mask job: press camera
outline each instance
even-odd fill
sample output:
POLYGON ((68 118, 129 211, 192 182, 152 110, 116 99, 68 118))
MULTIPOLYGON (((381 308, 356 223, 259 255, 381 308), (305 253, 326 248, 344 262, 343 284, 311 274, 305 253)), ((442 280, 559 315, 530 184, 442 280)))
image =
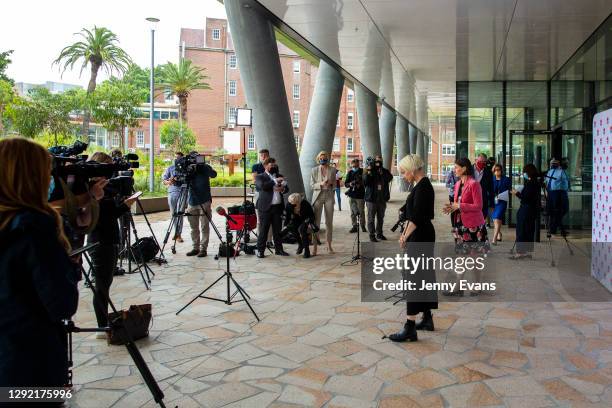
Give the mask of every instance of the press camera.
POLYGON ((193 152, 180 158, 175 160, 175 165, 176 181, 180 184, 191 179, 197 173, 198 169, 206 165, 205 156, 201 155, 196 152, 193 152))

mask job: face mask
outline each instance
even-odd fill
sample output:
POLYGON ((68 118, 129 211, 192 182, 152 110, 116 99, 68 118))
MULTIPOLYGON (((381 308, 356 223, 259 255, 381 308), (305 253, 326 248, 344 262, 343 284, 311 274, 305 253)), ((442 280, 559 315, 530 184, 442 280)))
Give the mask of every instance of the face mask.
POLYGON ((551 166, 552 169, 556 169, 560 166, 558 164, 554 164, 552 165, 551 166))
POLYGON ((476 167, 480 170, 484 169, 484 168, 486 164, 485 160, 479 159, 476 163, 476 167))
POLYGON ((320 159, 319 162, 322 165, 326 165, 328 163, 328 159, 320 159))
POLYGON ((278 166, 272 166, 269 171, 270 174, 277 174, 279 169, 278 170, 278 166))
POLYGON ((48 192, 48 196, 47 200, 49 200, 51 197, 51 195, 55 188, 55 181, 53 176, 51 176, 48 192))
POLYGON ((523 173, 523 177, 527 182, 529 179, 529 177, 527 173, 523 173))

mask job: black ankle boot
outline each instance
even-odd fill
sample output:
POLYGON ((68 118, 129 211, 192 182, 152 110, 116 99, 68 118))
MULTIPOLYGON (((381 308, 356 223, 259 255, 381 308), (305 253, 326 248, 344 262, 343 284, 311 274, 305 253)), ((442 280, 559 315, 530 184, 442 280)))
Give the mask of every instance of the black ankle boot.
POLYGON ((419 330, 434 331, 434 324, 432 314, 430 310, 423 312, 423 319, 417 324, 416 325, 416 330, 419 330))
POLYGON ((390 335, 389 338, 391 341, 398 342, 403 342, 408 341, 413 342, 418 340, 416 328, 414 320, 407 320, 402 331, 390 335))
POLYGON ((304 249, 303 245, 299 245, 297 249, 296 254, 298 255, 302 254, 302 252, 304 249))
POLYGON ((311 254, 310 255, 310 250, 308 246, 306 246, 305 248, 304 246, 303 254, 303 258, 305 259, 310 258, 311 254))

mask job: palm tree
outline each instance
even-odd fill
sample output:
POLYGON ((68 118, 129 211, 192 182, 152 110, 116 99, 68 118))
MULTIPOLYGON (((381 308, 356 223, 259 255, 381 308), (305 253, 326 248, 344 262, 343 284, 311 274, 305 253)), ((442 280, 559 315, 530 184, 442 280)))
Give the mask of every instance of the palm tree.
POLYGON ((212 88, 205 81, 208 77, 204 74, 205 68, 198 67, 192 64, 191 60, 181 59, 178 64, 169 62, 162 67, 161 74, 161 82, 159 86, 167 95, 175 95, 179 100, 180 118, 181 122, 186 121, 187 115, 187 101, 192 91, 198 89, 209 90, 212 88))
MULTIPOLYGON (((68 68, 72 69, 76 63, 81 63, 80 74, 89 64, 91 73, 87 89, 87 96, 91 95, 96 87, 96 82, 99 70, 102 68, 110 75, 115 71, 119 73, 124 73, 132 62, 131 58, 123 49, 118 46, 118 38, 113 32, 106 28, 94 26, 93 31, 83 28, 80 33, 74 33, 82 39, 62 49, 58 57, 53 63, 61 66, 62 73, 68 68)), ((89 124, 91 115, 90 110, 86 108, 84 113, 82 131, 82 137, 88 138, 89 124)))

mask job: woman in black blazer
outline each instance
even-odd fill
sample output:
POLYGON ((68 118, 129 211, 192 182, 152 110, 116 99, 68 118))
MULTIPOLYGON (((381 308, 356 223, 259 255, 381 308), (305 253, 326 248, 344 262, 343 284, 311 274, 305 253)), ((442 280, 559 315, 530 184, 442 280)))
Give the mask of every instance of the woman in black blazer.
MULTIPOLYGON (((415 154, 405 156, 398 164, 400 172, 406 181, 415 185, 406 199, 405 212, 408 223, 400 238, 400 245, 409 256, 416 257, 424 256, 429 257, 434 255, 435 230, 431 221, 434 217, 434 207, 435 195, 430 180, 426 177, 423 160, 415 154)), ((436 291, 421 290, 406 297, 407 320, 402 331, 389 336, 390 340, 398 342, 411 341, 418 341, 417 330, 423 330, 434 331, 434 325, 431 310, 438 307, 436 291), (416 315, 423 312, 423 318, 419 325, 415 323, 416 315)), ((421 287, 420 280, 430 283, 435 282, 435 270, 425 267, 415 272, 410 279, 417 282, 417 286, 421 287)))
POLYGON ((509 259, 516 259, 531 258, 534 246, 536 228, 539 228, 539 211, 541 203, 541 186, 537 179, 538 175, 537 168, 532 164, 527 164, 523 169, 524 185, 523 190, 520 192, 512 188, 512 193, 520 199, 520 206, 517 213, 516 234, 516 253, 509 259))

